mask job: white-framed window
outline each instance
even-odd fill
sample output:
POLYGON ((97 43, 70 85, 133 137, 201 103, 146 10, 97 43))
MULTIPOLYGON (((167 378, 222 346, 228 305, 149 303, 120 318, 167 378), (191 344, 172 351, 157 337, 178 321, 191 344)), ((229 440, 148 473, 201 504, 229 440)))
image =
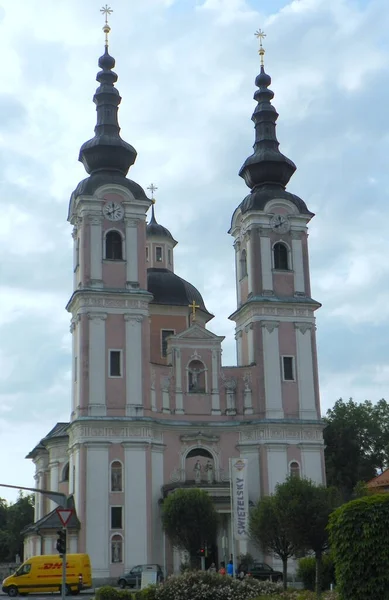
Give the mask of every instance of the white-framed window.
POLYGON ((118 349, 110 349, 108 353, 108 376, 112 378, 118 377, 122 377, 123 373, 122 356, 122 350, 118 349))
POLYGON ((110 528, 113 529, 123 529, 123 507, 121 506, 111 506, 110 509, 110 528))
POLYGON ((156 262, 162 262, 163 259, 162 248, 161 246, 156 246, 155 251, 156 262))
POLYGON ((273 247, 273 266, 275 270, 281 270, 286 271, 290 270, 290 263, 289 248, 285 243, 281 242, 276 242, 273 247))
POLYGON ((123 238, 122 233, 117 230, 113 229, 105 232, 104 245, 104 259, 109 260, 123 260, 124 253, 124 249, 123 238))
POLYGON ((167 354, 167 340, 169 336, 175 335, 175 330, 167 330, 163 329, 162 331, 161 329, 161 356, 166 358, 167 354))
POLYGON ((290 476, 296 477, 299 478, 300 476, 300 466, 298 462, 296 461, 291 461, 289 465, 289 472, 290 476))
POLYGON ((282 377, 284 381, 295 381, 296 377, 295 376, 295 363, 294 356, 282 356, 281 358, 282 370, 282 377))
POLYGON ((123 492, 123 466, 120 460, 114 460, 111 464, 110 476, 111 478, 110 486, 111 492, 123 492))
POLYGON ((110 551, 111 559, 111 563, 123 563, 123 536, 120 534, 115 534, 111 536, 111 553, 110 551))

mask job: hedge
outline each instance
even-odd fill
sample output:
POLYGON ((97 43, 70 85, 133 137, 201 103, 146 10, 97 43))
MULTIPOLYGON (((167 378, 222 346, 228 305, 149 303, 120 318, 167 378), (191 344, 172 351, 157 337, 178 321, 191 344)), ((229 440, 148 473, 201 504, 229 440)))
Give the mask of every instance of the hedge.
MULTIPOLYGON (((298 562, 297 575, 297 579, 303 582, 304 589, 309 590, 315 590, 316 566, 316 560, 314 556, 310 557, 301 558, 298 562)), ((324 554, 322 558, 322 571, 321 575, 322 579, 322 590, 330 590, 331 584, 335 584, 335 569, 333 561, 328 554, 324 554)))

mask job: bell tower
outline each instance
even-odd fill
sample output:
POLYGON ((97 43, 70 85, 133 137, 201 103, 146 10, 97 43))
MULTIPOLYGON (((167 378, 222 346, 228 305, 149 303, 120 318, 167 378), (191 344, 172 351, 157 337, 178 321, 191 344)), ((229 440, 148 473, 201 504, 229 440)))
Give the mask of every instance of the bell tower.
POLYGON ((257 90, 254 95, 257 105, 252 116, 255 127, 254 152, 246 159, 239 173, 251 191, 234 212, 230 232, 233 236, 236 260, 237 309, 230 318, 236 322, 237 366, 256 365, 263 398, 263 416, 270 419, 298 418, 304 420, 315 420, 320 417, 314 311, 321 305, 311 298, 308 250, 308 223, 313 216, 302 199, 285 189, 296 168, 295 164, 280 152, 276 132, 277 111, 271 103, 274 95, 269 88, 271 80, 264 67, 263 31, 259 30, 256 34, 260 41, 261 70, 256 79, 257 90))

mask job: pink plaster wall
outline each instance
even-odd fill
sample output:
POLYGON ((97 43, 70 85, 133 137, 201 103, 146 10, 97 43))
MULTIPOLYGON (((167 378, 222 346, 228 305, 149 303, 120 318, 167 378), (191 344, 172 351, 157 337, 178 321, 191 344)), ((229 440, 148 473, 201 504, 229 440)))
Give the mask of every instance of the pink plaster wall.
POLYGON ((287 455, 288 467, 289 469, 289 464, 293 461, 297 461, 300 467, 300 474, 302 471, 302 462, 301 449, 296 445, 288 445, 287 448, 287 455))
POLYGON ((143 384, 142 387, 142 398, 140 398, 140 401, 147 410, 151 410, 150 391, 150 378, 151 374, 150 363, 150 318, 143 318, 142 325, 142 347, 141 351, 142 353, 142 373, 141 375, 143 384))
POLYGON ((90 229, 85 217, 83 217, 81 226, 80 243, 80 282, 83 287, 88 284, 90 280, 90 229))
POLYGON ((242 279, 241 279, 239 283, 241 291, 241 301, 242 305, 245 301, 246 302, 248 294, 248 278, 247 276, 242 279))
POLYGON ((107 416, 125 416, 126 395, 125 382, 126 382, 125 357, 125 324, 123 315, 109 314, 106 321, 106 359, 105 363, 106 375, 106 394, 107 416), (109 377, 108 365, 109 349, 123 350, 122 361, 122 377, 118 378, 113 378, 109 377))
POLYGON ((102 273, 104 287, 109 288, 126 289, 126 261, 103 260, 102 273))
MULTIPOLYGON (((299 414, 299 402, 297 376, 297 371, 296 374, 296 381, 281 381, 282 392, 283 408, 285 413, 285 417, 293 418, 298 418, 299 414)), ((280 322, 279 327, 279 341, 280 355, 294 356, 295 361, 295 370, 297 360, 296 337, 294 323, 290 322, 280 322)))
POLYGON ((187 328, 187 317, 183 315, 179 315, 172 313, 174 314, 164 315, 152 314, 150 318, 151 323, 150 326, 150 338, 151 362, 159 364, 167 364, 167 358, 161 356, 161 331, 162 329, 175 331, 177 334, 183 331, 187 328))
POLYGON ((253 278, 252 281, 252 286, 253 294, 256 295, 260 294, 262 291, 262 278, 261 257, 260 238, 258 229, 253 229, 251 235, 251 244, 252 258, 251 256, 253 278))
POLYGON ((265 401, 265 392, 264 369, 263 346, 263 342, 262 327, 260 322, 256 321, 253 325, 254 325, 253 337, 254 341, 254 360, 256 364, 256 367, 252 369, 253 402, 254 412, 264 416, 266 410, 265 401))
POLYGON ((287 272, 273 271, 273 283, 274 291, 276 295, 285 296, 294 296, 294 276, 293 272, 287 272))

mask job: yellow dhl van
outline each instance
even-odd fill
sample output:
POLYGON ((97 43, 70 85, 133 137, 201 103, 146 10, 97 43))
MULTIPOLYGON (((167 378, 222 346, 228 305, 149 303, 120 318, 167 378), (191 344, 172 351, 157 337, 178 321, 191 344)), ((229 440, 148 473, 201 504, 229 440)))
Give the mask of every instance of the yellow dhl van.
MULTIPOLYGON (((19 567, 15 573, 3 580, 2 586, 2 590, 11 597, 39 592, 60 592, 62 588, 62 560, 60 556, 56 555, 33 556, 27 560, 19 567)), ((91 567, 89 555, 85 554, 68 554, 66 557, 66 595, 77 595, 81 589, 87 589, 92 587, 91 567)))

